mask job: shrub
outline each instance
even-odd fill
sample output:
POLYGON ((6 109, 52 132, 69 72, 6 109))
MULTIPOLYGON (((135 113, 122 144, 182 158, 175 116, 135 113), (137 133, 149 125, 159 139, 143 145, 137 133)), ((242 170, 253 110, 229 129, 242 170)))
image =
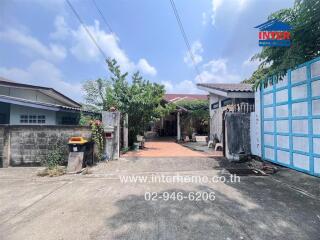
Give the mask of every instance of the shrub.
POLYGON ((55 168, 57 168, 57 166, 62 165, 65 159, 65 153, 66 145, 63 140, 58 140, 54 145, 52 149, 52 151, 51 149, 44 160, 43 158, 42 165, 51 170, 55 168))
POLYGON ((101 121, 99 120, 95 120, 90 122, 91 127, 92 139, 96 145, 97 147, 98 152, 97 155, 99 161, 103 160, 104 148, 104 136, 103 138, 104 129, 101 121))

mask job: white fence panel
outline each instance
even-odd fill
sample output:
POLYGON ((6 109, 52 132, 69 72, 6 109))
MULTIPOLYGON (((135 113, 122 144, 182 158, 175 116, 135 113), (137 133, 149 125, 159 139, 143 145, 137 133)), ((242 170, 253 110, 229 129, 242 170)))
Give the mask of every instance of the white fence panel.
MULTIPOLYGON (((269 80, 267 85, 262 84, 259 94, 255 96, 261 100, 259 105, 261 109, 259 119, 261 118, 261 152, 262 158, 301 171, 314 175, 320 176, 320 57, 311 61, 305 63, 293 70, 289 70, 282 80, 277 81, 275 77, 269 80)), ((256 144, 253 140, 252 147, 253 153, 255 150, 256 144)), ((255 121, 255 116, 252 114, 252 121, 255 121)), ((250 128, 255 128, 254 123, 250 128)))

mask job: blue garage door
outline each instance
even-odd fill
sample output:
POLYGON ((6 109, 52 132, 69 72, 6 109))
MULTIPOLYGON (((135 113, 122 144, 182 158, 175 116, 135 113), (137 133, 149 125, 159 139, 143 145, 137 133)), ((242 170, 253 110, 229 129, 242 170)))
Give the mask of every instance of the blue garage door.
POLYGON ((320 176, 320 57, 299 66, 293 70, 289 70, 286 75, 281 81, 274 77, 266 80, 261 88, 260 100, 261 104, 262 154, 263 159, 314 175, 320 176))

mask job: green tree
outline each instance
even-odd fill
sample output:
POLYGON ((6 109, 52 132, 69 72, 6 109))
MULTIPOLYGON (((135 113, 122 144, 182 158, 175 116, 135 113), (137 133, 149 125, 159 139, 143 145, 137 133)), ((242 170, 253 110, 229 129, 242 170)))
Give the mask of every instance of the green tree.
POLYGON ((292 8, 283 9, 271 14, 268 18, 268 20, 277 19, 287 23, 293 27, 291 34, 291 41, 292 39, 291 47, 264 47, 261 52, 255 55, 252 60, 260 59, 261 63, 258 68, 249 79, 248 79, 243 82, 253 83, 257 86, 259 85, 260 81, 271 75, 278 75, 283 76, 287 69, 293 68, 297 65, 310 60, 320 55, 320 0, 296 0, 292 8))
POLYGON ((107 80, 97 79, 99 80, 90 80, 85 83, 83 87, 85 94, 85 99, 86 103, 103 110, 109 110, 112 106, 124 114, 128 114, 129 124, 128 122, 129 134, 129 144, 133 143, 137 134, 142 134, 148 123, 160 117, 161 114, 164 113, 167 108, 161 104, 165 91, 163 85, 152 83, 142 77, 138 71, 131 76, 132 80, 130 84, 127 79, 129 73, 122 73, 120 67, 115 59, 109 60, 108 58, 107 63, 110 74, 110 78, 107 80))

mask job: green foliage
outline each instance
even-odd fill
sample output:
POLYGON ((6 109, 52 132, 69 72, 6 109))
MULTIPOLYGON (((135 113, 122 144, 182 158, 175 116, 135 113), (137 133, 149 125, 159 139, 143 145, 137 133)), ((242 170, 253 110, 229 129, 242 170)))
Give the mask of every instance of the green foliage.
POLYGON ((97 147, 98 152, 98 156, 97 156, 99 161, 103 160, 104 146, 104 136, 103 138, 104 131, 103 126, 100 120, 93 120, 90 122, 91 128, 92 140, 93 140, 97 147))
POLYGON ((191 114, 195 116, 201 116, 207 118, 209 117, 209 107, 208 109, 209 104, 208 100, 184 100, 180 101, 176 104, 190 111, 191 114))
POLYGON ((193 128, 197 130, 198 132, 203 133, 207 133, 208 131, 209 108, 209 101, 207 100, 182 100, 176 104, 188 110, 188 112, 181 117, 186 124, 187 122, 191 123, 187 130, 188 130, 188 136, 192 136, 193 128))
POLYGON ((143 133, 148 123, 158 117, 164 110, 161 104, 162 99, 165 92, 163 85, 152 83, 142 77, 138 71, 131 76, 132 80, 131 84, 127 81, 128 73, 122 73, 116 60, 107 59, 107 63, 110 73, 110 78, 107 80, 97 79, 99 80, 91 80, 86 82, 83 87, 85 92, 85 99, 87 104, 90 104, 95 106, 102 110, 108 110, 112 107, 114 107, 123 114, 127 113, 128 115, 129 144, 132 144, 135 140, 136 135, 143 133))
POLYGON ((58 167, 59 165, 63 164, 64 160, 65 160, 66 148, 66 143, 61 139, 59 139, 54 145, 53 147, 48 153, 45 159, 43 159, 42 164, 43 165, 50 170, 51 170, 58 167))
POLYGON ((277 19, 287 23, 293 27, 291 34, 292 43, 290 47, 264 47, 261 52, 255 55, 251 60, 258 60, 262 61, 258 68, 249 79, 244 81, 248 83, 254 83, 257 87, 260 83, 260 81, 271 75, 276 75, 283 76, 287 69, 296 67, 295 66, 310 60, 320 55, 320 0, 296 0, 294 6, 291 8, 281 10, 274 13, 269 16, 268 20, 277 19))
POLYGON ((159 104, 155 110, 154 114, 153 116, 154 120, 158 120, 162 117, 167 115, 176 110, 177 106, 175 104, 171 103, 166 103, 168 104, 159 104))
POLYGON ((268 76, 269 70, 270 69, 260 67, 256 70, 255 70, 250 78, 243 81, 243 83, 246 83, 253 84, 253 88, 256 89, 257 89, 260 84, 261 80, 263 80, 268 76))
POLYGON ((81 112, 79 123, 79 125, 84 126, 89 126, 91 121, 93 120, 93 117, 89 115, 85 115, 82 113, 81 112))
POLYGON ((123 154, 129 151, 131 149, 127 147, 123 147, 121 150, 122 155, 123 154))

